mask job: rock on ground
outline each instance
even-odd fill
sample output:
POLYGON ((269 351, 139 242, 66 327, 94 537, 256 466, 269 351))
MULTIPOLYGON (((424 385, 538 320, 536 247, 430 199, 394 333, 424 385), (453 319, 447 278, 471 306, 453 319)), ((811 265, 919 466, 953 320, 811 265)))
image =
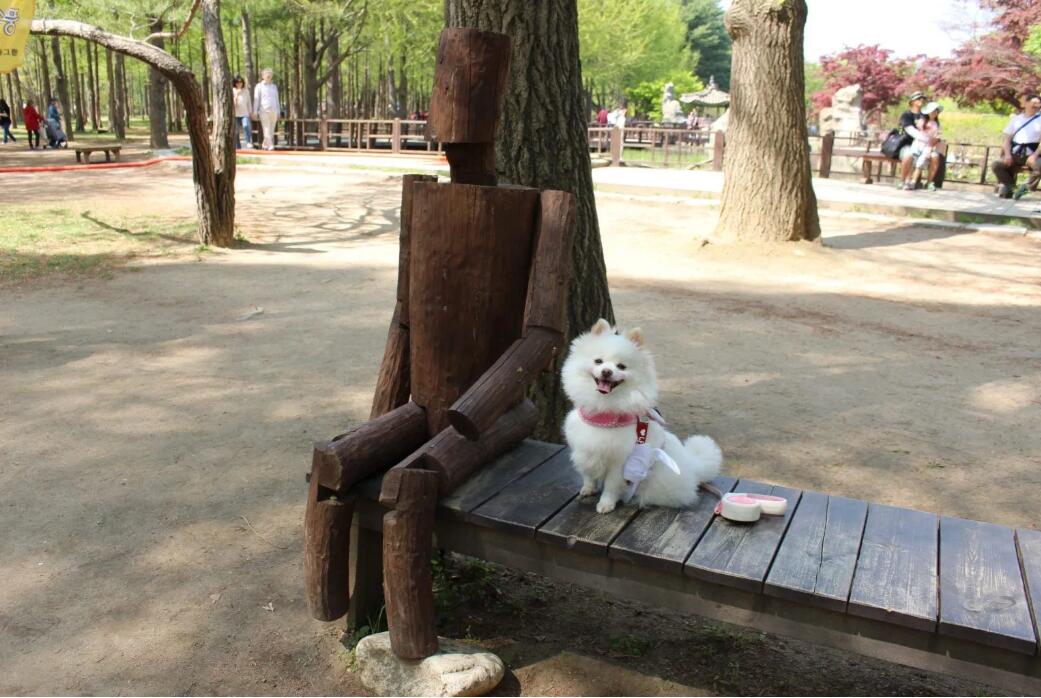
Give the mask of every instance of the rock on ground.
POLYGON ((384 696, 481 696, 493 690, 503 678, 505 668, 501 659, 488 651, 445 638, 439 638, 440 648, 438 653, 421 660, 402 659, 393 654, 388 632, 363 637, 356 647, 356 658, 362 682, 376 694, 384 696))

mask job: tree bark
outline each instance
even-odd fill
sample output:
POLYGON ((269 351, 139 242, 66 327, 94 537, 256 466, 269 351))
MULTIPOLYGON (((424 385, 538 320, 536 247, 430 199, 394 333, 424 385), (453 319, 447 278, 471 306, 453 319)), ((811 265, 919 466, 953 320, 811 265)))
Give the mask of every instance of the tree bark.
POLYGON ((749 242, 818 240, 820 232, 816 198, 812 186, 806 123, 804 85, 803 39, 807 10, 806 0, 734 0, 724 19, 733 43, 731 82, 731 107, 724 159, 724 181, 717 235, 729 239, 749 242))
POLYGON ((216 245, 224 247, 232 245, 234 240, 235 190, 234 186, 236 170, 235 135, 233 96, 231 84, 232 80, 220 18, 220 0, 202 0, 201 15, 209 74, 212 129, 211 146, 215 191, 212 236, 216 245))
MULTIPOLYGON (((95 43, 108 49, 108 56, 112 51, 135 58, 155 67, 171 82, 184 104, 189 135, 192 145, 193 176, 199 213, 199 239, 204 244, 230 246, 234 238, 234 157, 232 124, 221 124, 219 130, 224 147, 214 158, 215 149, 210 141, 202 91, 192 72, 182 63, 166 52, 142 41, 109 33, 91 25, 69 20, 37 20, 32 21, 32 34, 71 36, 95 43), (216 163, 222 163, 219 180, 216 163)), ((204 0, 204 32, 220 36, 218 0, 204 0)), ((207 43, 217 50, 223 47, 223 41, 215 39, 207 43)), ((227 71, 226 59, 210 62, 227 71)), ((225 109, 227 114, 231 113, 230 95, 225 109)))
POLYGON ((56 36, 51 36, 51 58, 54 62, 54 85, 57 96, 61 103, 61 128, 65 128, 67 140, 73 140, 73 135, 72 121, 70 117, 74 110, 69 95, 69 82, 65 70, 65 64, 61 62, 61 40, 56 36))
MULTIPOLYGON (((572 252, 567 341, 588 329, 601 317, 614 321, 595 204, 587 137, 587 118, 583 105, 576 0, 445 0, 446 24, 509 34, 512 41, 512 59, 506 97, 497 138, 497 171, 500 182, 571 192, 576 198, 576 227, 572 252)), ((556 367, 538 380, 530 396, 540 410, 540 423, 535 437, 559 442, 561 426, 568 407, 556 367)))
POLYGON ((243 9, 241 13, 240 21, 242 34, 244 65, 248 89, 252 90, 257 81, 257 75, 254 60, 251 19, 247 11, 243 9))
POLYGON ((43 92, 39 100, 42 113, 48 105, 50 100, 54 95, 52 88, 48 54, 46 43, 41 39, 39 40, 40 58, 40 64, 42 76, 42 81, 40 88, 43 92))
MULTIPOLYGON (((153 66, 148 66, 149 77, 148 86, 148 112, 150 135, 150 148, 155 149, 169 149, 168 130, 168 123, 165 96, 167 82, 160 71, 153 66)), ((152 33, 162 32, 164 22, 160 17, 149 27, 152 33)), ((149 42, 160 49, 164 48, 164 37, 155 37, 149 42)))
POLYGON ((100 69, 98 54, 98 46, 89 42, 87 44, 91 58, 90 62, 92 73, 90 77, 91 85, 91 118, 93 131, 96 133, 100 131, 101 121, 100 69))
POLYGON ((77 51, 75 41, 70 39, 69 46, 71 61, 71 74, 74 91, 75 115, 75 132, 81 132, 85 131, 86 115, 83 94, 82 81, 79 69, 77 51))

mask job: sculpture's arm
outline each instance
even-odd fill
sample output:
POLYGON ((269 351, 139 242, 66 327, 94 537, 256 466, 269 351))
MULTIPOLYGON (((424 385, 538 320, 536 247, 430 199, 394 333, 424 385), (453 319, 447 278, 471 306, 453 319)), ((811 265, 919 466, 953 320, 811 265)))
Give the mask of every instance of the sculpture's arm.
POLYGON ((416 182, 436 181, 438 177, 427 175, 404 175, 402 185, 402 202, 400 212, 400 239, 399 264, 396 305, 389 329, 384 355, 379 372, 370 418, 374 419, 406 403, 410 394, 409 305, 409 254, 412 205, 412 187, 416 182))
POLYGON ((524 336, 518 340, 453 404, 448 413, 449 421, 455 429, 469 439, 474 440, 493 425, 498 418, 522 399, 527 388, 563 348, 565 333, 567 301, 575 211, 574 197, 569 193, 558 191, 543 191, 540 196, 540 213, 536 246, 529 277, 524 336))

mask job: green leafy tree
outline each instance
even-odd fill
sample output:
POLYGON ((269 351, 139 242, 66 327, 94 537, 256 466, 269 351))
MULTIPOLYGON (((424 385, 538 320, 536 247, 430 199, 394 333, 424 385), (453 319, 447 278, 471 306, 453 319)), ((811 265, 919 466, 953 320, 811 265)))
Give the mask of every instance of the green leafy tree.
POLYGON ((683 0, 682 13, 687 26, 686 37, 686 44, 697 60, 696 74, 705 84, 713 77, 718 85, 723 90, 729 89, 731 64, 731 41, 724 25, 724 13, 718 0, 683 0))
MULTIPOLYGON (((674 71, 661 79, 642 82, 626 91, 628 106, 628 113, 632 116, 640 117, 644 116, 653 121, 659 121, 662 117, 662 99, 664 87, 667 82, 672 82, 674 86, 674 93, 677 98, 685 92, 693 92, 703 89, 704 85, 699 78, 687 71, 674 71)), ((684 107, 688 112, 690 107, 684 107)))
POLYGON ((813 112, 812 97, 814 94, 823 90, 826 82, 821 66, 817 63, 806 62, 804 65, 805 85, 805 101, 808 114, 813 112))
POLYGON ((628 88, 645 81, 655 80, 678 70, 689 70, 694 67, 693 57, 685 45, 685 25, 679 0, 578 0, 579 38, 583 77, 595 103, 606 103, 619 100, 628 88))

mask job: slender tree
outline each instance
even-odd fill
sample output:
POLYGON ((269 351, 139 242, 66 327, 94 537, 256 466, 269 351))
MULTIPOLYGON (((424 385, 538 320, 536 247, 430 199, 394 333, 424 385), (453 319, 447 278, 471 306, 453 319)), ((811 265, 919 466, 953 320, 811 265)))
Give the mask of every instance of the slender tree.
MULTIPOLYGON (((497 169, 501 181, 544 189, 556 189, 574 193, 576 200, 576 231, 572 253, 572 274, 568 308, 569 338, 588 329, 600 316, 614 321, 594 198, 579 57, 577 8, 575 0, 445 0, 447 26, 466 26, 505 33, 512 38, 512 61, 507 93, 497 140, 497 169)), ((539 403, 542 422, 537 435, 558 440, 567 405, 556 371, 538 381, 533 397, 539 403)))
POLYGON ((229 72, 220 23, 219 0, 197 0, 203 11, 203 30, 207 35, 206 50, 213 53, 210 60, 211 82, 217 86, 213 96, 214 114, 207 115, 202 89, 191 70, 168 53, 146 42, 110 33, 86 23, 67 20, 37 19, 32 22, 32 34, 76 37, 95 43, 121 56, 129 56, 156 67, 176 89, 184 105, 189 135, 192 145, 193 177, 199 214, 199 238, 202 243, 228 247, 234 242, 234 188, 235 166, 233 143, 234 139, 229 72), (214 124, 212 130, 207 126, 208 115, 214 124))
MULTIPOLYGON (((165 95, 167 88, 167 81, 156 67, 149 65, 148 70, 148 93, 150 148, 155 149, 169 149, 167 114, 165 95)), ((161 49, 164 49, 165 37, 161 35, 165 23, 162 17, 157 17, 151 25, 152 36, 149 37, 149 43, 161 49)))
POLYGON ((820 235, 816 198, 812 187, 804 100, 803 35, 807 12, 806 0, 734 0, 726 15, 726 25, 733 43, 731 107, 724 162, 724 181, 717 235, 734 240, 757 241, 817 240, 820 235))

